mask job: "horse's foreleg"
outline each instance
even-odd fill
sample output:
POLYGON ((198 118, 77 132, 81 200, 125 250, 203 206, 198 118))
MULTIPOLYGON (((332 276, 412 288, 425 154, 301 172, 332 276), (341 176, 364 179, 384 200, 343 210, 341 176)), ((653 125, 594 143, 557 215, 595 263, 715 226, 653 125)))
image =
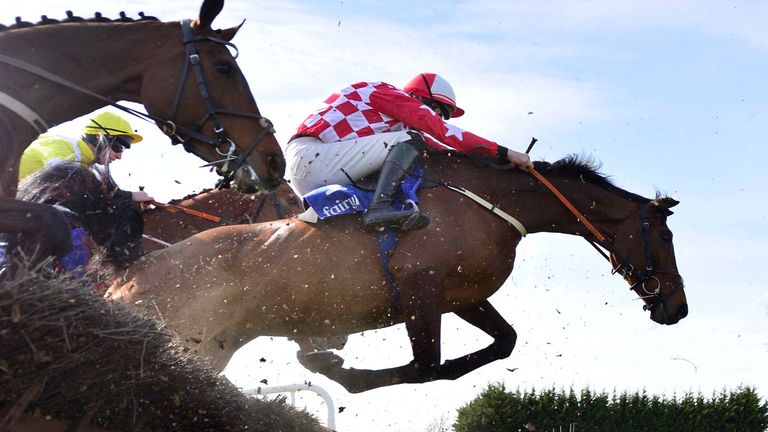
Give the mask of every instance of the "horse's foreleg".
POLYGON ((425 372, 434 371, 440 365, 441 357, 441 325, 443 294, 443 289, 434 283, 434 276, 425 271, 410 277, 402 283, 400 289, 402 314, 413 352, 413 366, 425 372))
POLYGON ((418 275, 410 277, 400 285, 401 308, 412 348, 414 359, 408 364, 392 368, 377 370, 342 368, 344 359, 330 352, 317 352, 308 339, 294 339, 301 347, 297 355, 301 364, 310 370, 322 374, 344 386, 350 393, 357 393, 385 386, 406 383, 422 383, 436 380, 440 371, 440 339, 442 288, 434 286, 434 277, 424 272, 422 277, 418 275))
POLYGON ((493 337, 493 342, 485 348, 459 358, 448 360, 441 367, 438 379, 456 379, 480 367, 497 360, 509 357, 515 346, 517 337, 516 333, 512 327, 493 307, 487 300, 471 308, 455 312, 459 317, 493 337))

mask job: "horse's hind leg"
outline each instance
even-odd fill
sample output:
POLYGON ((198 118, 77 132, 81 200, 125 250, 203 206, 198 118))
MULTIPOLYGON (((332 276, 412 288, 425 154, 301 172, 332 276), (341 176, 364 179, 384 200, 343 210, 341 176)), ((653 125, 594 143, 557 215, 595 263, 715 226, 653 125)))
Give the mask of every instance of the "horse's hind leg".
POLYGON ((493 307, 487 300, 471 308, 455 312, 459 317, 490 335, 494 340, 489 346, 465 356, 446 361, 441 368, 437 379, 456 379, 480 367, 499 359, 506 358, 512 353, 517 339, 516 333, 512 327, 493 307))

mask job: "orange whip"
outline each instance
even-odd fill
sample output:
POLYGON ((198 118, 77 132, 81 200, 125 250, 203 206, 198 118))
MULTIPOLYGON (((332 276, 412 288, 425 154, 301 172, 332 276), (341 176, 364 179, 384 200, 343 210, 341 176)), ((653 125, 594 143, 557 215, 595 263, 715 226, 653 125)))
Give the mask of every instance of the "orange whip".
POLYGON ((154 205, 159 208, 163 208, 167 209, 171 211, 181 211, 188 214, 208 220, 215 222, 220 222, 221 218, 213 215, 181 206, 172 204, 163 203, 152 200, 147 202, 148 203, 154 205))

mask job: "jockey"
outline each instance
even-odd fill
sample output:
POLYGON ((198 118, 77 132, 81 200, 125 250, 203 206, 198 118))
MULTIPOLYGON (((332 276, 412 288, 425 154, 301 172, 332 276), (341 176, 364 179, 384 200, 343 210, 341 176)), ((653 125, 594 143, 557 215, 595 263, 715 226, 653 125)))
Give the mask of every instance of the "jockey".
MULTIPOLYGON (((90 118, 80 138, 76 140, 61 136, 48 133, 40 135, 36 140, 32 142, 22 155, 19 168, 19 176, 20 180, 32 173, 48 166, 64 161, 75 162, 87 167, 97 163, 106 166, 112 161, 121 159, 123 150, 130 148, 132 144, 142 141, 143 137, 134 132, 129 122, 117 114, 107 111, 103 111, 90 118)), ((135 202, 152 201, 153 197, 142 191, 131 192, 135 202)))
POLYGON ((429 217, 414 208, 398 210, 392 208, 392 199, 409 170, 427 147, 438 149, 451 148, 461 152, 499 158, 522 168, 531 163, 528 155, 507 148, 449 124, 445 120, 463 115, 465 111, 457 106, 454 90, 445 79, 435 73, 422 73, 413 78, 402 90, 383 82, 361 82, 354 84, 327 98, 324 107, 306 118, 288 144, 285 152, 288 170, 286 177, 294 189, 302 196, 319 187, 329 184, 342 184, 362 178, 380 169, 381 171, 370 207, 363 215, 364 228, 371 231, 392 228, 407 230, 423 228, 429 224, 429 217))

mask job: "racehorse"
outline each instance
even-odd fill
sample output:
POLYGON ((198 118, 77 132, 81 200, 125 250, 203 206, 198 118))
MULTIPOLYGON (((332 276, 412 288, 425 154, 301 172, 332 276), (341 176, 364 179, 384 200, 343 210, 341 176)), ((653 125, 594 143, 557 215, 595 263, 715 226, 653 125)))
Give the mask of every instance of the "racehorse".
POLYGON ((218 222, 170 208, 151 208, 144 210, 144 233, 156 240, 145 240, 142 245, 147 252, 164 248, 158 241, 172 244, 183 240, 193 235, 217 226, 239 224, 255 223, 282 219, 298 214, 304 210, 301 200, 285 182, 274 190, 259 194, 246 194, 233 189, 215 189, 202 192, 171 203, 178 206, 203 212, 221 218, 218 222))
MULTIPOLYGON (((510 356, 516 341, 516 332, 487 300, 507 280, 513 269, 516 248, 524 233, 553 232, 581 236, 592 241, 598 241, 539 180, 518 169, 491 170, 492 161, 448 153, 428 155, 426 165, 441 186, 422 190, 420 208, 431 216, 432 223, 424 229, 399 233, 399 242, 387 265, 395 283, 389 285, 382 268, 376 234, 361 231, 359 217, 330 218, 315 226, 293 218, 283 222, 220 227, 198 234, 167 249, 144 256, 106 294, 154 314, 161 314, 166 323, 218 367, 223 367, 238 347, 261 335, 293 337, 300 344, 299 361, 305 366, 338 382, 353 393, 388 385, 457 378, 488 363, 510 356), (382 370, 343 368, 343 359, 330 352, 314 352, 304 338, 344 335, 405 322, 415 359, 406 365, 382 370), (441 314, 451 312, 494 338, 490 346, 441 364, 440 343, 441 314), (491 212, 448 187, 461 187, 493 204, 491 212), (518 230, 496 214, 514 215, 518 230)), ((677 270, 671 232, 666 222, 676 201, 668 197, 645 198, 618 188, 581 159, 570 157, 553 163, 535 162, 535 169, 601 230, 606 239, 598 243, 609 251, 614 270, 621 273, 644 302, 652 320, 660 324, 675 324, 689 313, 682 279, 677 270)))
POLYGON ((269 190, 277 186, 284 173, 285 163, 271 123, 260 114, 247 83, 230 50, 235 48, 231 41, 240 27, 213 30, 211 24, 223 7, 223 0, 204 0, 198 19, 166 23, 144 15, 138 21, 125 17, 112 21, 100 15, 87 20, 71 15, 59 23, 48 18, 34 25, 21 21, 9 27, 0 26, 0 141, 0 232, 38 234, 50 248, 45 254, 63 256, 69 249, 68 232, 64 218, 49 206, 15 200, 20 156, 31 141, 49 127, 87 113, 105 105, 111 105, 153 121, 176 143, 215 166, 227 181, 235 177, 240 187, 269 190), (114 103, 120 99, 142 103, 148 115, 114 103))
MULTIPOLYGON (((143 254, 141 243, 143 223, 140 211, 135 205, 130 192, 120 191, 106 172, 101 171, 98 175, 93 171, 76 163, 59 163, 42 169, 28 176, 21 182, 17 197, 26 202, 57 206, 57 210, 62 212, 69 225, 67 235, 72 229, 81 228, 87 237, 81 250, 90 249, 87 253, 90 257, 103 252, 100 261, 111 266, 113 271, 123 271, 143 254)), ((35 249, 40 245, 22 234, 11 243, 14 247, 10 254, 21 253, 32 260, 31 265, 45 256, 36 256, 35 249)), ((11 265, 18 263, 11 259, 11 265)), ((32 227, 38 229, 43 227, 32 227)))

